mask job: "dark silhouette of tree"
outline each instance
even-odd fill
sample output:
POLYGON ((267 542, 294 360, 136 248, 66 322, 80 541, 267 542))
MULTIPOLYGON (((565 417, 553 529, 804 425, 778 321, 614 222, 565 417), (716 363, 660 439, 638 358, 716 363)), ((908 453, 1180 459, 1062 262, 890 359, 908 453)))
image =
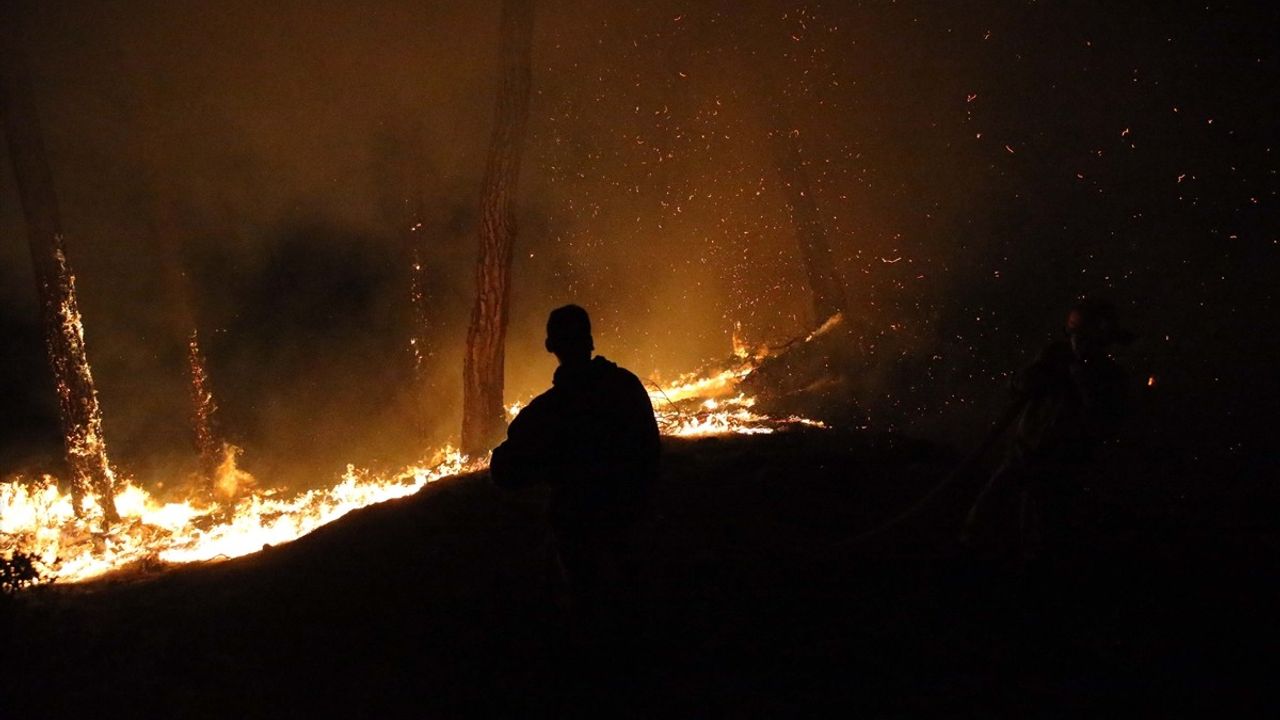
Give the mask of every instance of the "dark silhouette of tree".
POLYGON ((0 114, 26 225, 35 274, 46 346, 59 400, 60 416, 75 508, 82 512, 86 494, 95 493, 108 521, 118 520, 114 499, 114 474, 107 455, 97 394, 86 353, 83 330, 75 292, 75 279, 67 258, 56 192, 45 152, 36 106, 15 32, 7 17, 0 20, 8 29, 0 34, 0 114))
POLYGON ((845 290, 835 271, 835 260, 809 179, 799 141, 799 131, 791 126, 782 112, 776 112, 770 132, 774 163, 785 192, 787 206, 811 289, 815 327, 820 326, 830 317, 847 309, 845 290))
MULTIPOLYGON (((430 239, 439 236, 441 212, 428 203, 429 194, 439 196, 439 182, 425 147, 425 130, 421 120, 402 120, 395 115, 383 123, 391 129, 376 138, 374 147, 380 204, 383 214, 399 242, 398 255, 404 261, 410 314, 407 346, 413 374, 412 388, 414 420, 420 437, 425 436, 430 426, 436 398, 429 374, 434 351, 435 316, 431 313, 431 268, 429 264, 430 239)), ((437 209, 441 200, 438 196, 435 201, 437 209)))
POLYGON ((166 328, 173 340, 182 344, 188 391, 191 439, 199 461, 200 473, 207 489, 212 491, 226 451, 226 442, 218 421, 218 407, 201 338, 197 297, 181 249, 191 237, 192 229, 185 219, 190 214, 179 206, 165 170, 166 162, 166 130, 171 124, 165 116, 162 105, 145 99, 163 96, 163 78, 137 54, 126 54, 130 74, 147 79, 142 88, 148 91, 131 109, 143 140, 140 146, 140 180, 145 196, 138 205, 148 210, 149 228, 167 301, 171 310, 166 328))
POLYGON ((479 252, 476 268, 476 298, 471 316, 464 361, 462 451, 477 455, 489 449, 500 438, 503 429, 504 347, 509 314, 510 274, 513 246, 517 231, 513 208, 527 123, 531 76, 533 0, 503 0, 501 22, 501 80, 493 130, 482 187, 480 207, 479 252))

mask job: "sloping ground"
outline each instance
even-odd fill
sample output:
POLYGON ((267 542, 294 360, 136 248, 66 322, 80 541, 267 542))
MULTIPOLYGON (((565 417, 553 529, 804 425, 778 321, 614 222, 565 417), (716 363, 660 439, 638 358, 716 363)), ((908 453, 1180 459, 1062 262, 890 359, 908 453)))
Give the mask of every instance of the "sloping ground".
MULTIPOLYGON (((1135 463, 1123 489, 1107 494, 1105 520, 1079 526, 1045 561, 1024 572, 956 550, 951 540, 962 493, 870 544, 851 546, 847 540, 905 507, 953 467, 955 456, 899 438, 817 432, 671 442, 657 496, 658 518, 646 544, 648 625, 639 655, 579 660, 566 640, 566 614, 559 608, 538 491, 502 493, 482 474, 442 481, 409 498, 358 511, 298 541, 238 560, 28 593, 7 615, 2 716, 266 717, 639 716, 777 716, 842 708, 860 715, 1148 715, 1160 709, 1184 716, 1264 700, 1256 691, 1274 668, 1277 562, 1274 516, 1197 499, 1197 514, 1168 502, 1169 488, 1191 497, 1198 465, 1135 463)), ((1248 482, 1259 467, 1231 470, 1241 492, 1255 492, 1248 482)))

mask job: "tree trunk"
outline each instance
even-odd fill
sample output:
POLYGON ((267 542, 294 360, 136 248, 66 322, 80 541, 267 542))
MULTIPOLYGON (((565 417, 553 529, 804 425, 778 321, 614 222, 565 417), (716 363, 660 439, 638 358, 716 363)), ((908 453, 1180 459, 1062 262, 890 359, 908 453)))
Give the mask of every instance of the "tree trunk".
POLYGON ((462 451, 474 456, 486 452, 500 438, 505 424, 503 404, 504 366, 504 346, 509 314, 510 270, 517 228, 513 211, 528 113, 531 73, 533 0, 503 0, 501 24, 501 80, 494 127, 481 193, 479 240, 479 254, 476 267, 476 299, 471 316, 464 361, 462 451))
MULTIPOLYGON (((150 203, 149 227, 162 282, 171 311, 167 316, 168 339, 182 345, 187 379, 192 444, 198 456, 200 472, 206 490, 214 492, 218 471, 226 455, 226 443, 217 422, 217 405, 200 336, 196 299, 182 256, 182 243, 190 234, 190 227, 183 221, 187 215, 180 211, 164 169, 166 144, 166 129, 173 124, 155 107, 144 103, 131 107, 136 128, 145 139, 140 146, 141 182, 150 203)), ((150 80, 146 85, 147 97, 161 94, 162 88, 151 67, 138 54, 126 54, 127 71, 150 80)))
POLYGON ((144 161, 147 165, 146 182, 152 204, 151 228, 167 293, 173 310, 172 336, 184 344, 190 407, 190 415, 193 445, 199 457, 200 471, 208 489, 212 490, 218 469, 224 458, 224 440, 216 423, 217 406, 198 330, 199 326, 189 279, 183 266, 180 249, 180 239, 185 231, 175 219, 174 206, 161 180, 154 149, 149 146, 144 149, 144 161))
POLYGON ((394 114, 382 123, 387 132, 376 138, 374 147, 381 187, 380 205, 387 221, 401 242, 399 250, 407 266, 406 289, 409 305, 409 334, 407 342, 412 373, 411 392, 414 421, 419 437, 424 439, 431 427, 437 394, 429 375, 434 354, 432 343, 434 337, 433 316, 430 309, 430 278, 428 238, 439 232, 439 212, 430 212, 427 200, 429 187, 438 204, 439 189, 436 175, 431 169, 431 162, 424 145, 425 128, 421 120, 406 120, 399 114, 394 114))
POLYGON ((813 325, 819 328, 829 317, 847 310, 845 291, 835 271, 834 259, 823 223, 808 179, 798 141, 798 134, 780 114, 773 125, 772 134, 775 164, 787 195, 787 205, 811 289, 814 316, 813 325))
POLYGON ((427 233, 424 225, 416 225, 412 237, 406 238, 410 259, 408 292, 411 309, 411 336, 409 341, 413 365, 413 382, 414 412, 419 438, 424 439, 431 423, 430 415, 435 397, 429 382, 430 361, 434 353, 430 346, 432 339, 432 318, 428 302, 428 271, 426 263, 425 237, 427 233))
POLYGON ((52 176, 45 154, 36 109, 19 48, 13 35, 7 31, 0 39, 0 112, 25 220, 34 267, 47 351, 58 396, 62 428, 75 508, 82 513, 86 494, 95 493, 108 521, 118 520, 114 499, 114 473, 107 454, 98 399, 85 350, 84 335, 76 298, 75 279, 67 259, 52 176))
POLYGON ((217 478, 217 472, 224 458, 224 442, 216 424, 217 407, 207 370, 205 357, 199 340, 198 329, 192 324, 187 340, 187 366, 192 414, 193 441, 200 460, 201 475, 211 491, 217 478))

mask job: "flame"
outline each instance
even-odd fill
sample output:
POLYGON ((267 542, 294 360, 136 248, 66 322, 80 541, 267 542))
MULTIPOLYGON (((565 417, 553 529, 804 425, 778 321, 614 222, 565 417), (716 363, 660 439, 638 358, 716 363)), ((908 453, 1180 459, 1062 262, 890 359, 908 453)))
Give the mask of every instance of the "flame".
POLYGON ((747 360, 751 355, 749 347, 741 338, 741 322, 735 322, 734 331, 731 338, 733 355, 740 360, 747 360))
POLYGON ((752 411, 756 399, 742 394, 738 394, 731 397, 719 399, 707 398, 690 410, 682 410, 673 406, 661 407, 655 411, 660 429, 665 435, 685 437, 696 437, 731 434, 769 434, 788 427, 805 426, 822 428, 826 426, 820 421, 794 416, 779 419, 766 416, 752 411))
POLYGON ((509 421, 514 419, 525 406, 527 403, 519 401, 510 404, 506 409, 507 416, 509 421))
MULTIPOLYGON (((241 449, 224 443, 211 493, 166 503, 129 480, 117 480, 115 503, 121 520, 109 523, 97 497, 85 496, 83 512, 76 513, 71 494, 62 492, 56 477, 14 478, 0 484, 0 557, 20 552, 33 556, 44 581, 75 582, 93 578, 117 569, 204 561, 242 556, 270 546, 292 541, 359 508, 413 494, 432 482, 487 466, 487 458, 470 458, 448 445, 423 462, 384 475, 349 465, 332 487, 295 493, 263 487, 255 477, 237 466, 241 449)), ((730 434, 765 434, 792 427, 825 427, 821 422, 801 417, 772 418, 755 411, 756 400, 742 392, 739 386, 771 352, 767 349, 739 352, 747 347, 735 334, 733 358, 728 367, 681 375, 666 383, 652 382, 650 395, 660 429, 666 435, 688 437, 730 434)), ((839 323, 838 315, 802 341, 809 341, 839 323)), ((525 404, 517 401, 505 409, 513 418, 525 404)))
POLYGON ((358 508, 412 494, 431 482, 482 466, 448 446, 427 461, 387 475, 377 475, 350 465, 333 487, 288 495, 278 490, 248 490, 245 480, 253 477, 234 466, 239 450, 229 445, 220 470, 219 485, 241 494, 237 500, 209 501, 191 498, 178 502, 164 502, 131 482, 122 482, 115 497, 120 522, 108 524, 96 498, 86 498, 84 511, 77 516, 70 495, 60 490, 56 478, 46 475, 34 480, 20 478, 0 484, 0 553, 8 556, 18 550, 34 556, 44 580, 80 581, 131 565, 190 562, 235 557, 295 539, 358 508))
MULTIPOLYGON (((739 385, 759 368, 760 364, 778 352, 763 345, 753 352, 742 338, 740 325, 735 325, 732 341, 733 363, 727 368, 701 373, 687 373, 666 384, 651 382, 650 398, 661 430, 666 435, 689 437, 729 434, 765 434, 795 426, 826 427, 822 422, 798 416, 772 418, 754 411, 756 399, 740 392, 739 385)), ((784 350, 796 343, 807 343, 829 332, 843 321, 842 315, 838 313, 828 318, 821 326, 804 337, 782 346, 779 350, 784 350)))
POLYGON ((244 452, 238 447, 229 443, 224 443, 222 449, 222 459, 214 472, 212 480, 212 488, 215 494, 224 500, 230 500, 253 489, 257 482, 251 474, 238 468, 237 464, 239 456, 244 452))

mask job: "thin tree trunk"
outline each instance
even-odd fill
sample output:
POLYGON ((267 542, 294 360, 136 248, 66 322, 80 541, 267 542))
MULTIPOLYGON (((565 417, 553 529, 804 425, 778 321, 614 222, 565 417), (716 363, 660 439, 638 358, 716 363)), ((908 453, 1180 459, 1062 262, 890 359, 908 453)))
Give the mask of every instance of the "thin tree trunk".
POLYGON ((487 451, 501 436, 505 424, 503 406, 504 372, 504 346, 509 314, 510 268, 517 229, 513 209, 527 122, 531 76, 533 0, 503 0, 501 27, 501 80, 494 128, 481 192, 479 250, 476 268, 476 299, 471 316, 464 363, 462 450, 474 456, 487 451))
MULTIPOLYGON (((188 393, 192 443, 198 457, 201 477, 207 491, 214 492, 218 473, 226 454, 226 444, 217 422, 217 404, 199 331, 199 322, 195 299, 182 257, 182 241, 189 233, 164 177, 162 155, 166 124, 153 106, 141 102, 132 108, 136 125, 145 139, 140 148, 143 186, 150 202, 150 230, 171 312, 170 337, 183 345, 188 393)), ((127 54, 128 70, 151 81, 145 87, 153 96, 159 92, 158 80, 142 58, 135 54, 127 54)))
POLYGON ((419 439, 425 438, 431 423, 431 412, 434 399, 429 379, 431 359, 434 354, 430 346, 432 338, 432 318, 428 302, 428 270, 426 263, 425 237, 427 232, 424 224, 416 223, 407 239, 410 260, 408 293, 411 308, 411 336, 409 341, 413 364, 413 381, 414 413, 419 439))
POLYGON ((47 351, 57 391, 66 457, 72 476, 72 493, 77 513, 82 511, 86 494, 95 493, 108 521, 118 520, 114 499, 115 476, 107 455, 97 394, 85 351, 84 334, 76 298, 75 279, 65 253, 56 194, 45 152, 37 114, 24 63, 14 37, 8 31, 0 37, 0 106, 6 139, 28 231, 29 246, 34 266, 47 351))
POLYGON ((845 291, 835 271, 834 260, 826 230, 814 197, 799 145, 798 132, 790 127, 782 115, 778 114, 773 125, 772 134, 775 164, 787 195, 787 205, 811 289, 815 328, 821 326, 829 317, 847 310, 845 291))
POLYGON ((438 179, 424 145, 425 126, 419 117, 407 119, 404 113, 395 112, 382 121, 383 133, 375 136, 373 145, 380 191, 379 202, 385 218, 400 243, 398 250, 406 266, 405 290, 409 305, 407 348, 411 365, 410 395, 413 420, 419 438, 424 440, 432 426, 434 403, 438 398, 429 375, 434 354, 431 342, 434 338, 431 300, 428 238, 439 233, 439 212, 428 212, 428 188, 439 205, 438 179))
POLYGON ((198 454, 201 476, 211 491, 224 457, 224 439, 217 425, 217 406, 198 329, 199 325, 193 302, 193 293, 183 264, 179 247, 183 231, 174 218, 174 208, 159 175, 152 148, 144 150, 144 160, 147 164, 147 184, 152 204, 151 229, 173 314, 172 336, 183 340, 186 365, 193 446, 198 454))
POLYGON ((412 393, 415 424, 420 438, 425 438, 431 424, 436 394, 429 380, 432 359, 433 321, 430 305, 429 283, 430 279, 428 237, 438 230, 437 218, 428 213, 427 194, 429 185, 438 190, 424 143, 424 127, 420 122, 399 124, 400 132, 386 146, 384 171, 387 175, 388 191, 384 200, 386 212, 401 239, 401 252, 408 262, 407 285, 410 315, 409 351, 412 363, 412 393))
POLYGON ((193 442, 199 457, 202 477, 211 491, 217 479, 217 472, 225 456, 225 444, 216 422, 217 406, 208 373, 206 360, 201 346, 197 327, 193 323, 187 338, 186 357, 192 415, 193 442))

